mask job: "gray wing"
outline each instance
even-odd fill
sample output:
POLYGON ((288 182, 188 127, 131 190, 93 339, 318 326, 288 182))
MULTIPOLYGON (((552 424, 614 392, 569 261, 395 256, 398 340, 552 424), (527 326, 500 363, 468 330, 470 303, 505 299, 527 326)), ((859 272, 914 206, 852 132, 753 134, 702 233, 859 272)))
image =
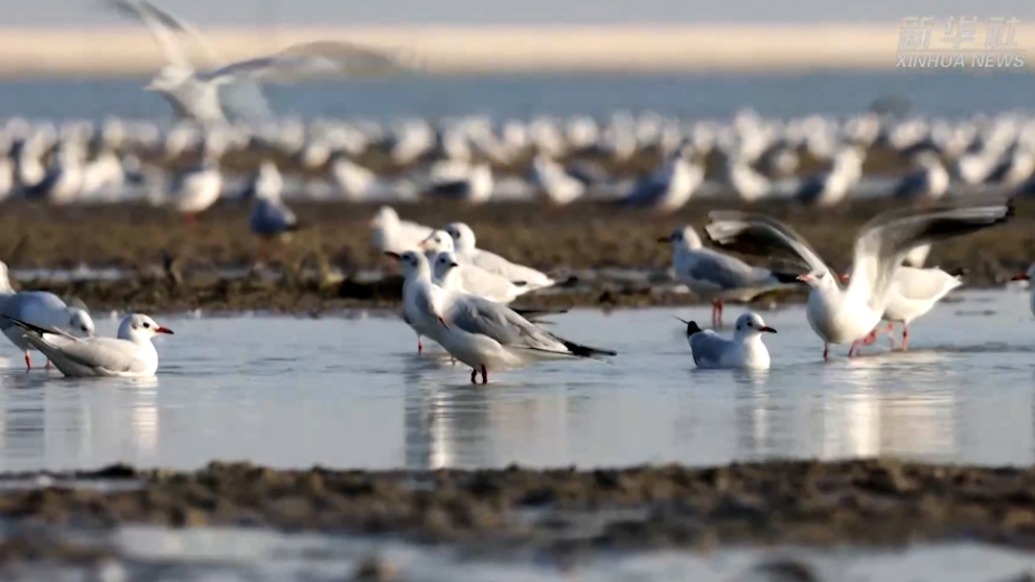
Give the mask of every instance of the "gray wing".
POLYGON ((137 348, 130 342, 113 338, 92 338, 84 339, 48 334, 41 335, 30 331, 25 337, 31 344, 53 360, 61 359, 79 366, 94 369, 101 369, 112 372, 134 372, 142 364, 135 355, 137 348))
POLYGON ((871 220, 863 227, 862 234, 855 243, 852 276, 850 288, 868 291, 872 301, 881 301, 895 272, 899 267, 906 253, 915 247, 923 244, 932 243, 980 230, 1003 222, 1013 215, 1012 203, 1002 201, 965 205, 952 202, 920 208, 911 208, 884 213, 871 220))
POLYGON ((403 70, 400 60, 390 54, 348 43, 323 41, 293 46, 275 55, 237 62, 203 74, 202 78, 209 80, 228 80, 250 79, 256 81, 269 81, 288 82, 323 75, 368 75, 381 74, 403 70))
POLYGON ((455 301, 447 319, 449 324, 469 333, 487 336, 505 346, 565 354, 571 354, 570 350, 553 336, 537 327, 506 306, 474 296, 468 295, 459 298, 455 301))
POLYGON ((33 325, 49 329, 54 325, 54 321, 57 313, 66 313, 66 304, 56 296, 48 292, 19 292, 7 299, 0 310, 0 330, 6 331, 18 325, 8 318, 16 319, 33 325))
POLYGON ((691 335, 688 340, 695 363, 699 366, 719 365, 722 356, 729 348, 732 342, 721 337, 710 330, 707 330, 691 335))
POLYGON ((761 214, 732 211, 714 211, 709 214, 710 223, 704 228, 712 242, 722 247, 757 256, 771 256, 779 252, 808 266, 810 271, 819 272, 830 271, 822 259, 806 240, 786 224, 761 214))
POLYGON ((251 218, 250 225, 253 231, 259 234, 278 234, 292 228, 296 222, 295 214, 285 206, 274 203, 267 200, 260 200, 251 218))
POLYGON ((734 257, 713 251, 709 249, 702 249, 694 252, 694 261, 687 274, 693 279, 707 281, 713 283, 722 289, 727 290, 755 286, 769 282, 771 275, 769 271, 754 267, 734 257))

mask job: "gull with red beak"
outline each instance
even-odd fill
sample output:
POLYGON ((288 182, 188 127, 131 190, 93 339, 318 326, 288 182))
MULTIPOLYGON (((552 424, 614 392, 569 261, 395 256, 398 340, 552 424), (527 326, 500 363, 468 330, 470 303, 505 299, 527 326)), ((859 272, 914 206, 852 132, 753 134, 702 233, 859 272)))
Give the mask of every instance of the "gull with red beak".
MULTIPOLYGON (((1011 280, 1014 281, 1031 281, 1035 276, 1035 263, 1025 272, 1014 276, 1011 280)), ((1031 286, 1030 310, 1035 316, 1035 286, 1031 286)))
POLYGON ((65 376, 76 377, 105 376, 134 377, 150 377, 155 375, 158 367, 158 354, 151 340, 157 334, 173 334, 172 330, 160 325, 147 315, 131 313, 121 321, 116 338, 98 337, 79 338, 58 329, 48 329, 15 319, 7 318, 23 329, 25 339, 48 358, 65 376))
POLYGON ((976 202, 950 202, 924 207, 907 208, 884 213, 872 219, 864 226, 855 242, 851 281, 845 288, 807 241, 787 225, 763 215, 734 211, 718 211, 710 214, 711 223, 706 227, 709 237, 718 245, 754 254, 769 255, 786 252, 809 267, 809 271, 799 277, 811 286, 806 312, 810 325, 824 343, 823 357, 828 360, 830 344, 848 344, 864 338, 881 322, 891 297, 890 290, 896 271, 907 253, 917 246, 932 243, 981 230, 1006 221, 1014 212, 1009 203, 997 200, 976 202))
POLYGON ((747 369, 762 370, 770 368, 770 355, 762 340, 762 333, 778 333, 775 329, 766 325, 761 316, 753 312, 748 312, 741 315, 736 321, 732 339, 725 339, 711 330, 702 330, 695 322, 678 319, 686 325, 686 334, 695 364, 701 369, 747 369))
POLYGON ((445 291, 433 283, 431 266, 426 256, 418 251, 408 251, 401 254, 389 251, 387 255, 398 260, 404 277, 402 303, 403 319, 418 335, 418 354, 423 351, 422 337, 428 337, 438 342, 442 327, 445 327, 440 306, 445 291))

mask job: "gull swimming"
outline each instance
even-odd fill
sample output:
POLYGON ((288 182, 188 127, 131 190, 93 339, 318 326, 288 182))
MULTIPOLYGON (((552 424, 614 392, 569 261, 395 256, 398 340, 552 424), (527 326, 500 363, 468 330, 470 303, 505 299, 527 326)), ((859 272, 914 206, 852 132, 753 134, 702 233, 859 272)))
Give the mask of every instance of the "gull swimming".
POLYGON ((27 341, 34 347, 46 355, 65 376, 74 377, 107 376, 134 377, 150 377, 155 375, 158 367, 158 353, 151 341, 156 334, 173 334, 172 330, 161 326, 150 317, 142 314, 131 314, 123 319, 118 330, 117 338, 96 337, 79 338, 59 330, 35 325, 6 316, 6 318, 21 328, 27 341))
POLYGON ((59 329, 77 335, 86 337, 94 335, 95 325, 88 311, 80 306, 70 306, 52 293, 40 291, 29 291, 15 292, 10 283, 7 265, 0 261, 0 329, 9 340, 24 353, 26 368, 31 369, 30 345, 19 328, 7 318, 16 318, 31 324, 50 329, 59 329))
POLYGON ((712 302, 712 326, 722 328, 723 301, 747 302, 764 293, 797 282, 797 275, 780 273, 749 265, 737 258, 712 249, 704 248, 701 240, 692 227, 686 226, 675 230, 667 237, 658 238, 658 242, 671 243, 673 250, 672 266, 678 280, 684 284, 696 295, 712 302))
POLYGON ((712 330, 702 330, 695 322, 677 319, 686 325, 686 335, 696 367, 704 369, 752 369, 761 370, 770 368, 770 355, 762 339, 762 333, 778 333, 775 329, 766 325, 761 316, 753 312, 748 312, 743 314, 736 320, 732 339, 725 339, 712 330))
MULTIPOLYGON (((501 276, 516 284, 523 283, 530 290, 541 289, 555 285, 555 281, 544 273, 532 268, 514 263, 492 252, 477 248, 476 238, 474 232, 467 224, 460 222, 455 222, 446 226, 444 230, 452 240, 452 248, 440 248, 436 250, 453 250, 461 261, 475 265, 487 271, 501 276)), ((440 245, 445 245, 445 240, 437 242, 440 245)))
POLYGON ((841 287, 839 280, 806 241, 787 225, 763 215, 733 211, 717 211, 710 214, 711 223, 705 228, 712 241, 719 245, 768 256, 775 252, 787 252, 808 266, 809 271, 799 277, 811 286, 806 312, 811 327, 824 342, 823 359, 829 359, 829 344, 852 343, 868 335, 882 319, 890 298, 888 290, 905 254, 917 245, 935 242, 970 233, 1004 222, 1013 214, 1012 206, 1002 202, 987 202, 983 204, 960 205, 946 204, 887 212, 872 219, 863 227, 855 243, 851 280, 845 289, 841 287))
POLYGON ((433 338, 455 358, 472 368, 471 382, 476 383, 478 372, 482 377, 482 384, 487 383, 490 371, 518 368, 539 360, 565 358, 589 358, 618 355, 614 351, 580 345, 543 330, 507 306, 472 295, 443 289, 443 295, 421 303, 439 310, 428 317, 441 323, 435 329, 433 338))

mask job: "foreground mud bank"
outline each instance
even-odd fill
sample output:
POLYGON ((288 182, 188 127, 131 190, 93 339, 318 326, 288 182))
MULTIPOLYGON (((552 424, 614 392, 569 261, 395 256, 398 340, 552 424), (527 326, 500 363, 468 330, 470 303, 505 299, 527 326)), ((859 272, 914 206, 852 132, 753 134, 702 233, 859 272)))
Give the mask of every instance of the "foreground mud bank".
MULTIPOLYGON (((177 216, 150 207, 46 208, 9 203, 0 214, 0 258, 11 264, 23 288, 42 288, 83 299, 90 307, 118 309, 265 309, 300 312, 359 307, 386 307, 397 301, 399 282, 393 262, 371 248, 368 222, 378 208, 372 204, 296 204, 297 213, 310 226, 285 245, 267 245, 247 232, 247 208, 229 202, 205 214, 197 227, 190 228, 177 216), (76 269, 84 265, 116 268, 123 280, 113 281, 87 276, 53 276, 36 271, 24 276, 27 269, 76 269)), ((587 202, 554 211, 528 203, 496 203, 479 207, 426 203, 398 205, 402 217, 434 226, 461 219, 474 227, 482 247, 543 270, 566 282, 561 288, 521 298, 534 305, 595 307, 688 304, 693 298, 675 292, 668 270, 671 248, 656 241, 677 226, 689 223, 699 228, 707 221, 707 211, 731 205, 706 200, 692 203, 675 216, 663 217, 620 211, 604 203, 587 202)), ((1035 257, 1035 202, 1021 200, 1011 223, 937 246, 928 264, 965 270, 967 285, 981 287, 1002 284, 1035 257)), ((856 233, 866 220, 895 203, 883 201, 862 201, 834 210, 806 209, 775 202, 758 205, 757 210, 784 220, 800 231, 837 269, 849 266, 856 233)))
MULTIPOLYGON (((247 464, 213 464, 197 472, 181 473, 114 466, 99 471, 62 476, 42 487, 40 476, 3 476, 6 485, 0 493, 0 515, 13 531, 24 531, 26 526, 102 530, 130 524, 148 524, 175 528, 223 525, 343 534, 388 535, 422 543, 447 543, 482 549, 536 548, 560 556, 590 550, 671 548, 699 550, 737 544, 869 545, 896 546, 919 541, 981 541, 1026 549, 1035 549, 1035 468, 1004 469, 916 464, 886 459, 842 462, 773 462, 706 468, 663 466, 594 471, 509 469, 472 471, 398 472, 337 471, 319 468, 301 471, 283 471, 247 464), (103 481, 107 488, 81 485, 103 481)), ((0 560, 9 560, 27 551, 54 557, 88 557, 90 552, 64 544, 29 543, 14 536, 0 544, 0 560)))

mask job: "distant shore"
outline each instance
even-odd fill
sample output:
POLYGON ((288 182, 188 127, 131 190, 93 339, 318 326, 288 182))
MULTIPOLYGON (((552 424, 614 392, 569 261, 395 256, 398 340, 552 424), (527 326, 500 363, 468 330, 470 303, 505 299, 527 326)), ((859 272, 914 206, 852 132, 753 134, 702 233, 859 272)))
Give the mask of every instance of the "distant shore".
MULTIPOLYGON (((359 27, 211 28, 204 33, 228 61, 268 54, 295 43, 320 39, 344 40, 403 50, 418 57, 423 69, 432 74, 459 74, 497 72, 622 72, 779 71, 829 69, 892 70, 896 67, 899 42, 899 22, 863 25, 845 24, 614 26, 427 26, 359 27)), ((123 77, 148 75, 163 63, 162 54, 143 27, 123 25, 106 28, 0 28, 0 78, 51 76, 123 77)), ((1035 38, 1035 26, 1020 26, 1015 33, 1022 50, 1026 39, 1035 38)))

